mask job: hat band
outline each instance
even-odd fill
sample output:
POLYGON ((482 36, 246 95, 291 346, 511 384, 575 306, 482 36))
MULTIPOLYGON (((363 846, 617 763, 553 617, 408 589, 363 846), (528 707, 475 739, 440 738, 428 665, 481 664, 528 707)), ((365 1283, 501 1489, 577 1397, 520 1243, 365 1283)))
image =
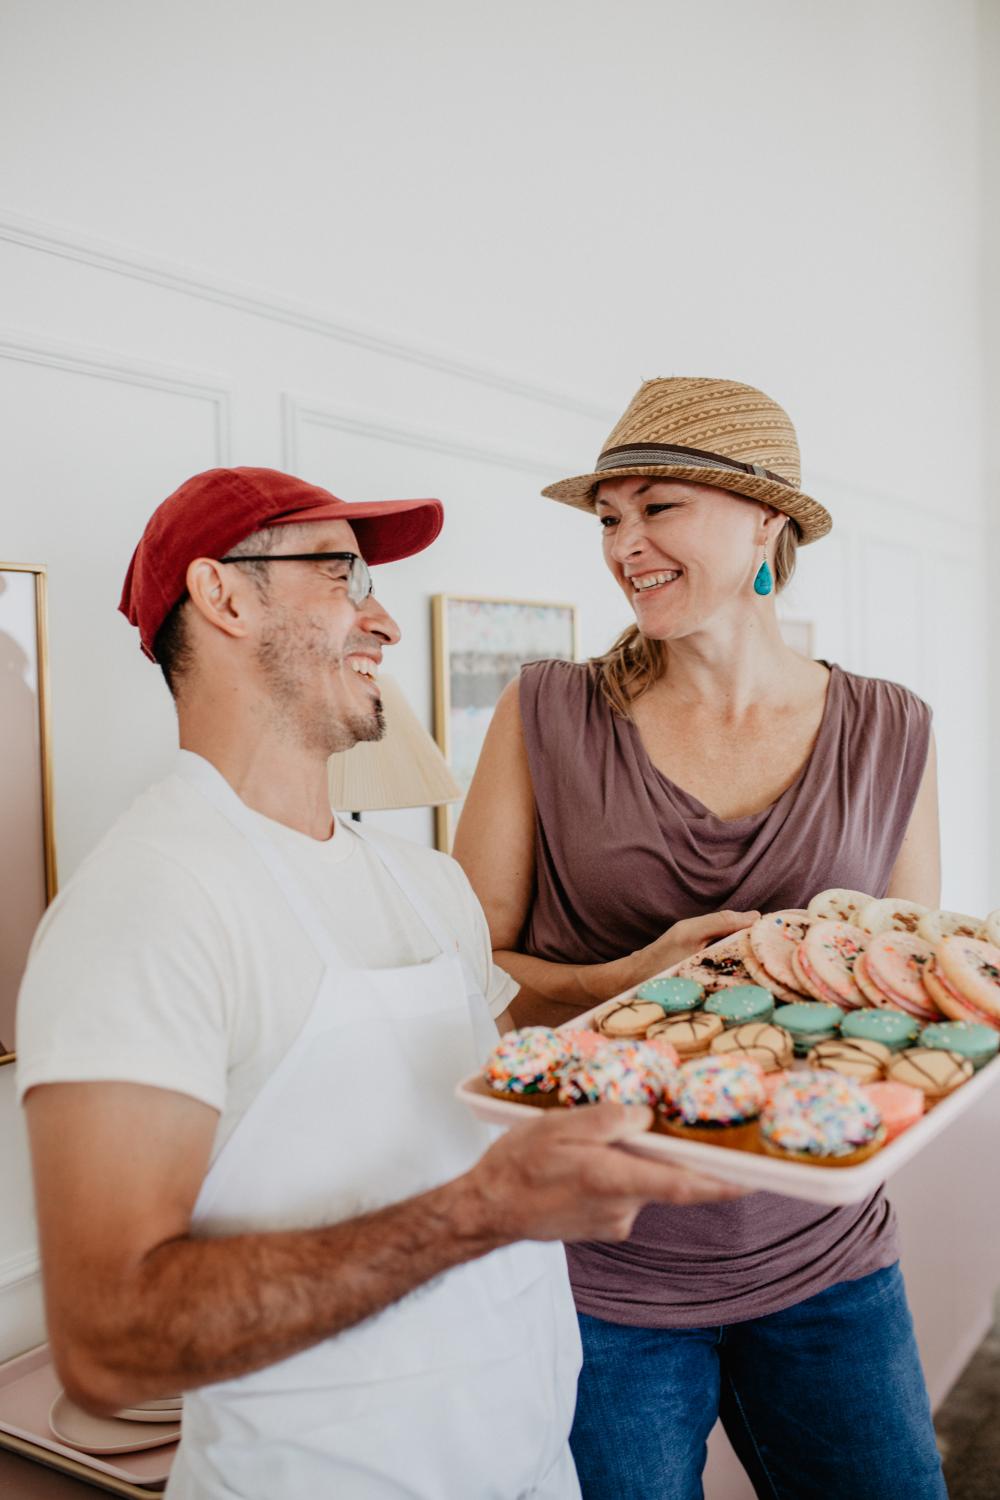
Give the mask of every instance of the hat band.
POLYGON ((594 472, 600 473, 625 467, 658 464, 738 471, 774 481, 794 489, 789 480, 757 464, 743 462, 723 455, 684 446, 663 444, 642 444, 608 449, 601 453, 594 472))

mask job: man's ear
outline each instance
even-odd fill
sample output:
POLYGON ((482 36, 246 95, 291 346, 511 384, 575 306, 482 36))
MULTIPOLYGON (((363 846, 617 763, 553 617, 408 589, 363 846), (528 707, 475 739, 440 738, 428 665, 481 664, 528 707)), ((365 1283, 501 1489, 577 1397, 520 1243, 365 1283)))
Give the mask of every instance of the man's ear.
POLYGON ((250 599, 255 593, 252 584, 239 569, 224 565, 213 559, 201 557, 190 562, 186 574, 186 586, 191 603, 208 624, 235 638, 244 638, 248 632, 248 619, 250 599))

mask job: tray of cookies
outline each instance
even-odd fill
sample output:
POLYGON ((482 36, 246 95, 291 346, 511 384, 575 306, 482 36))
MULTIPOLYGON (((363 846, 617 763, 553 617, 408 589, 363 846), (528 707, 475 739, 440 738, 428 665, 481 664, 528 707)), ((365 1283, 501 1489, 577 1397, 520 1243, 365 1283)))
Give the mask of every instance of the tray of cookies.
POLYGON ((806 908, 765 914, 752 927, 712 945, 657 976, 558 1027, 526 1027, 502 1037, 481 1072, 460 1082, 457 1095, 480 1119, 504 1127, 525 1119, 533 1108, 576 1108, 602 1100, 650 1105, 652 1127, 625 1147, 647 1157, 674 1161, 755 1190, 773 1191, 832 1205, 862 1201, 1000 1081, 1000 910, 983 919, 844 890, 822 891, 806 908))

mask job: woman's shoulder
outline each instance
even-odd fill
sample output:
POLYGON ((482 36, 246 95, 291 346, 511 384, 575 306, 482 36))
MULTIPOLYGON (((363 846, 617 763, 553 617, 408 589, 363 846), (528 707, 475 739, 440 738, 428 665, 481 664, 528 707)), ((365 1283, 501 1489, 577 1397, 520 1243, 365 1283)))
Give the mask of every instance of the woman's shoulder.
POLYGON ((536 697, 544 692, 547 697, 557 694, 569 700, 574 699, 586 700, 593 689, 593 671, 590 662, 576 662, 560 658, 554 658, 534 661, 523 665, 520 670, 520 687, 522 704, 526 697, 536 697))
POLYGON ((544 740, 550 750, 555 736, 561 741, 578 739, 582 735, 596 733, 593 721, 595 707, 599 707, 596 680, 590 663, 555 658, 532 662, 522 667, 520 674, 519 700, 522 723, 530 752, 532 742, 544 740))
POLYGON ((831 663, 831 669, 839 681, 846 704, 865 720, 869 728, 876 730, 881 722, 895 729, 905 724, 922 727, 929 724, 932 717, 932 708, 916 692, 903 684, 893 680, 856 674, 831 663))

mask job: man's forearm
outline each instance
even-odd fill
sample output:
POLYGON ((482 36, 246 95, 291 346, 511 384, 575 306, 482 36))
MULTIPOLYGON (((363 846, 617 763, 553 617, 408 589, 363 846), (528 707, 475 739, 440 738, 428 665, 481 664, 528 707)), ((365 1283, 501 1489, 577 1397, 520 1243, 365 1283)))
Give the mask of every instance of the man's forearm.
POLYGON ((91 1407, 112 1410, 131 1402, 238 1376, 289 1356, 376 1313, 435 1276, 509 1242, 492 1224, 469 1180, 463 1177, 415 1198, 336 1225, 313 1230, 252 1234, 220 1238, 185 1237, 156 1246, 123 1282, 119 1279, 80 1311, 78 1325, 64 1342, 64 1373, 72 1393, 91 1407))

